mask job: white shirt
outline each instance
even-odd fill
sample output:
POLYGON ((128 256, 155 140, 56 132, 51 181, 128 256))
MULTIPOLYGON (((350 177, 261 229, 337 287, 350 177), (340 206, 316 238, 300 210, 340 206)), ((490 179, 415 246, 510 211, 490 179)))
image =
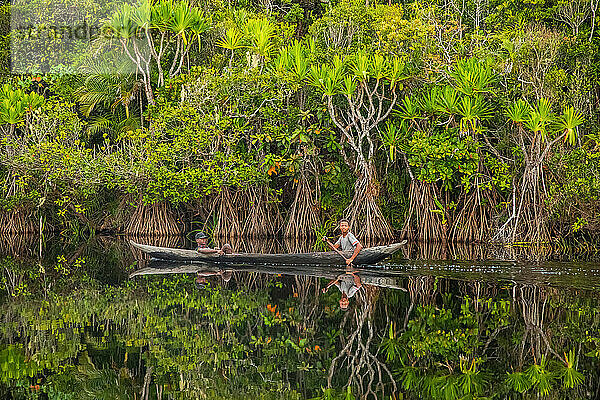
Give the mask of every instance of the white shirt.
POLYGON ((339 243, 341 251, 351 251, 353 252, 355 250, 356 246, 359 242, 357 238, 350 232, 349 232, 344 236, 340 236, 336 243, 334 244, 338 245, 339 243))

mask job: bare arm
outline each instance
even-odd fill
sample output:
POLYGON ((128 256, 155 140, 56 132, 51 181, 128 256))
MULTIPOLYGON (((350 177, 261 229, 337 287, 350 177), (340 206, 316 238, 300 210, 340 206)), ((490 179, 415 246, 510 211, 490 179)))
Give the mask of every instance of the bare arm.
POLYGON ((355 247, 353 255, 349 258, 349 261, 352 262, 363 248, 363 245, 359 242, 358 242, 355 247))
POLYGON ((325 237, 321 238, 334 250, 339 248, 340 246, 340 244, 336 242, 337 243, 333 244, 325 237))
POLYGON ((197 252, 199 253, 206 254, 220 254, 220 250, 219 249, 205 248, 197 248, 197 252))
POLYGON ((214 272, 210 271, 200 272, 200 271, 196 273, 198 277, 205 277, 214 276, 219 274, 219 272, 214 272))
POLYGON ((354 282, 356 287, 359 288, 363 285, 362 284, 360 277, 356 274, 353 273, 354 282))
POLYGON ((323 294, 324 293, 333 285, 339 282, 339 277, 329 282, 326 287, 322 289, 323 294))

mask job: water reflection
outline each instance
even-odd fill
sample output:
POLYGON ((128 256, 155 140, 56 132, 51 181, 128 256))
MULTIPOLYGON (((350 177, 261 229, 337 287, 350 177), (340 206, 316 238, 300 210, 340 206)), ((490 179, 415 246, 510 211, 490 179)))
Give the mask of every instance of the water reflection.
POLYGON ((597 398, 600 388, 600 283, 597 262, 497 261, 492 251, 478 253, 478 262, 463 259, 478 250, 445 248, 450 259, 443 260, 427 247, 412 247, 402 256, 372 268, 255 265, 220 268, 214 265, 148 262, 130 251, 126 242, 106 238, 88 243, 45 246, 41 258, 37 252, 0 257, 0 398, 151 399, 345 398, 349 392, 356 398, 458 399, 463 398, 597 398), (348 299, 348 307, 339 307, 344 293, 348 299))

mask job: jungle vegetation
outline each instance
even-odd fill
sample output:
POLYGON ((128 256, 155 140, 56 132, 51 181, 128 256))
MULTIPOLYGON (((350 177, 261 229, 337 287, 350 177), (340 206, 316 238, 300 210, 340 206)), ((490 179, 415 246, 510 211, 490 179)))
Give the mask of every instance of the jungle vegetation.
MULTIPOLYGON (((144 0, 134 3, 115 2, 109 18, 99 21, 107 34, 85 44, 121 56, 118 66, 101 56, 77 59, 64 51, 60 35, 45 48, 30 37, 28 44, 39 56, 27 61, 27 73, 10 74, 10 43, 20 40, 14 31, 1 31, 0 54, 4 68, 0 91, 0 233, 61 232, 71 238, 105 231, 145 236, 175 234, 203 227, 216 237, 265 236, 309 237, 329 231, 338 217, 351 217, 355 233, 365 239, 388 239, 396 235, 420 241, 542 243, 565 237, 593 237, 600 229, 600 142, 598 130, 600 80, 597 67, 600 57, 596 0, 384 1, 354 0, 315 1, 279 0, 200 1, 144 0), (69 58, 69 66, 46 68, 60 57, 69 58)), ((23 7, 47 6, 47 0, 0 8, 4 21, 23 7)))

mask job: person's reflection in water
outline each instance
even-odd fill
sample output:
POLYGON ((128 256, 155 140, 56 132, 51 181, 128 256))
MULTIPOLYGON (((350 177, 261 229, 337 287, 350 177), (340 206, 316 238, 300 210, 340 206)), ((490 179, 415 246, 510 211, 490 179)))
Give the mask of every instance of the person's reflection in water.
POLYGON ((347 270, 345 273, 340 275, 335 279, 328 283, 326 287, 322 289, 323 294, 333 285, 337 286, 342 293, 341 297, 339 301, 340 308, 345 311, 349 305, 349 299, 355 295, 362 287, 362 283, 360 278, 354 270, 347 270))
POLYGON ((215 272, 211 271, 198 271, 196 277, 195 281, 197 287, 201 289, 205 288, 208 283, 207 278, 211 276, 220 276, 225 283, 230 282, 232 275, 232 270, 220 270, 215 272))

